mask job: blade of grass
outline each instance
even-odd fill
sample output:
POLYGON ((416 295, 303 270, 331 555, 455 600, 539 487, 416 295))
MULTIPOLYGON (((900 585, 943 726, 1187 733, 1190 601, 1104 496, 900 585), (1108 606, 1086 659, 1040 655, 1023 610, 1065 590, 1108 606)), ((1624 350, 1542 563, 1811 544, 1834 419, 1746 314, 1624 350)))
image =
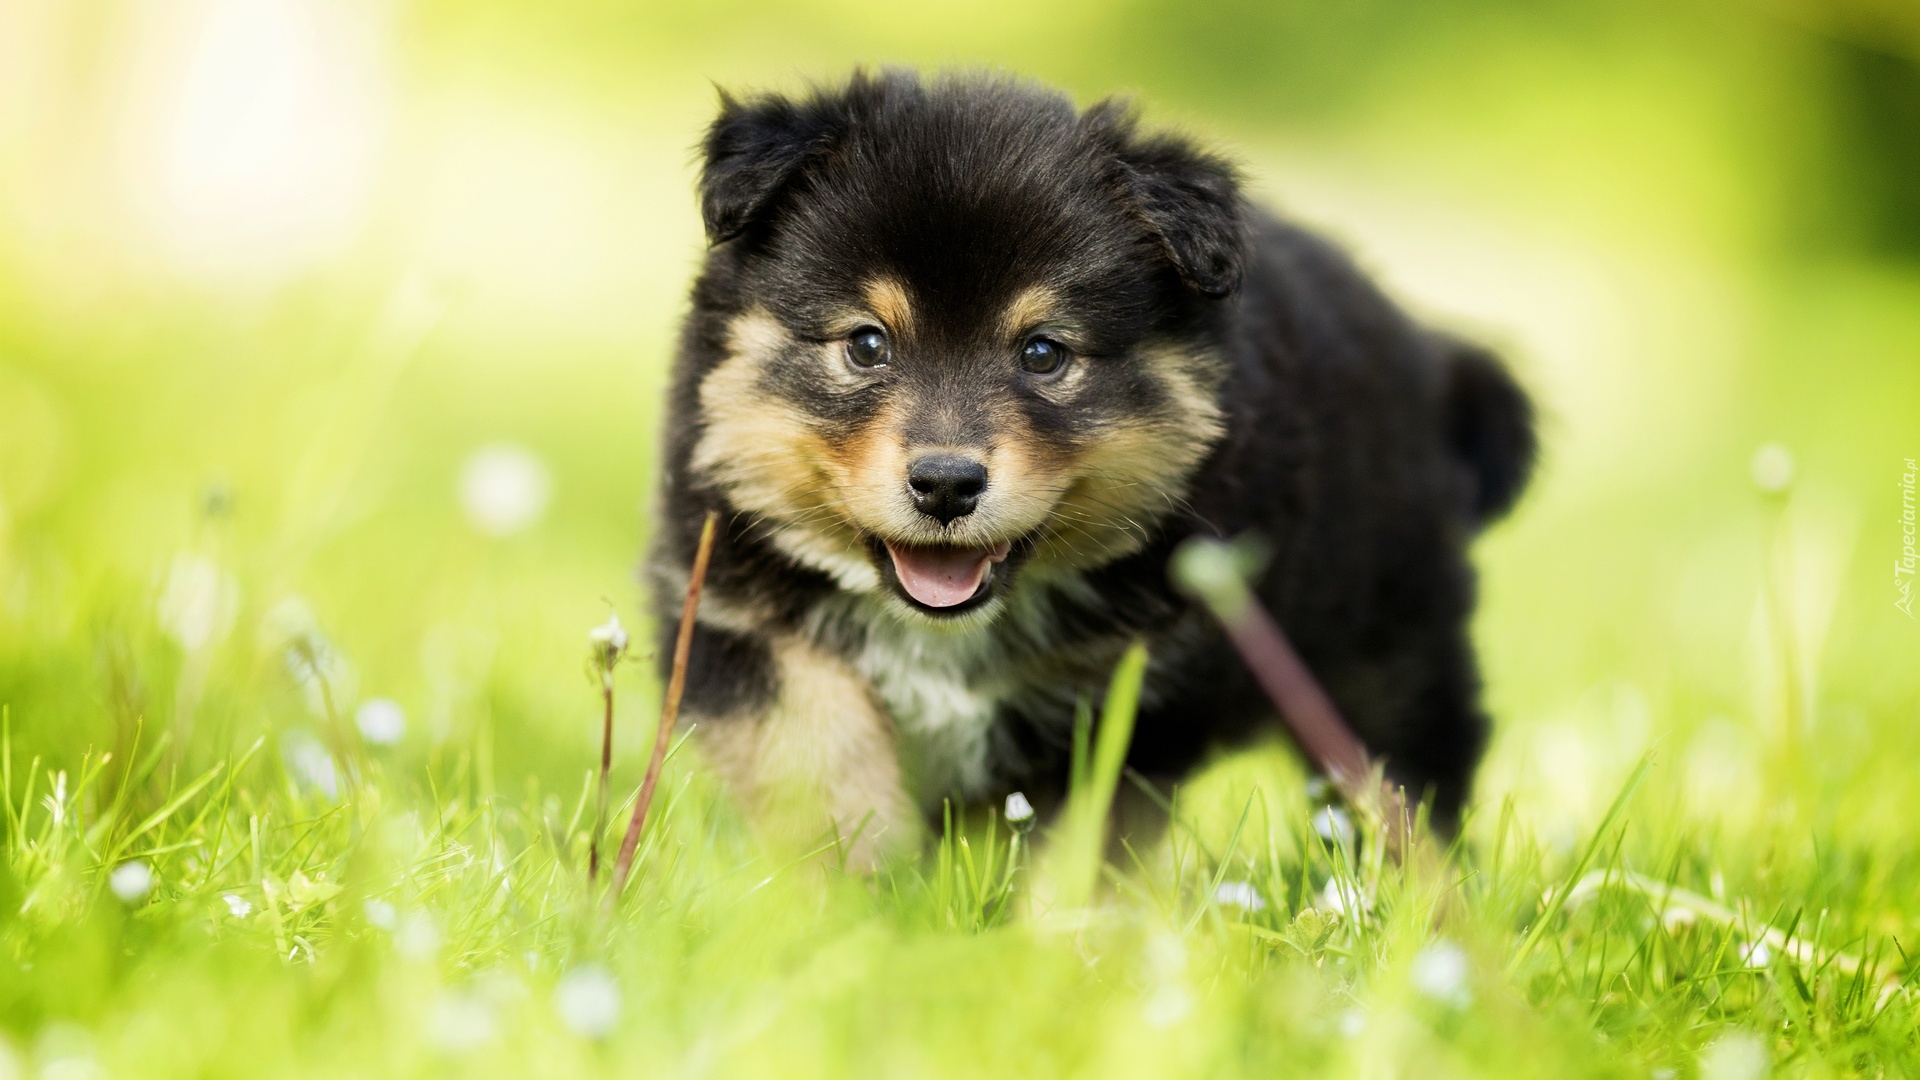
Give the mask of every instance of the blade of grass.
POLYGON ((1111 679, 1081 784, 1069 793, 1067 812, 1054 845, 1058 904, 1068 910, 1083 908, 1091 897, 1102 860, 1108 815, 1130 743, 1148 658, 1144 643, 1137 641, 1125 652, 1111 679))
POLYGON ((1544 935, 1548 927, 1563 907, 1575 886, 1582 878, 1618 818, 1647 773, 1652 759, 1650 753, 1643 756, 1639 764, 1614 799, 1579 858, 1559 889, 1554 890, 1548 899, 1546 907, 1535 921, 1506 967, 1508 977, 1513 977, 1544 935))

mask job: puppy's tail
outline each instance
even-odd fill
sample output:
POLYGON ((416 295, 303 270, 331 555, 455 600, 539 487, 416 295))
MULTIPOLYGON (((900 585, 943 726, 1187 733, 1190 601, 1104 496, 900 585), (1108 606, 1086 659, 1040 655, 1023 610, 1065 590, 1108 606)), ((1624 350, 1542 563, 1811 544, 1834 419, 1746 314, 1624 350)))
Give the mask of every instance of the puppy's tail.
POLYGON ((1532 472, 1538 449, 1533 404, 1505 366, 1493 353, 1475 344, 1444 338, 1440 343, 1446 371, 1442 402, 1443 433, 1449 447, 1466 468, 1472 484, 1468 507, 1475 526, 1484 526, 1504 516, 1518 500, 1532 472))

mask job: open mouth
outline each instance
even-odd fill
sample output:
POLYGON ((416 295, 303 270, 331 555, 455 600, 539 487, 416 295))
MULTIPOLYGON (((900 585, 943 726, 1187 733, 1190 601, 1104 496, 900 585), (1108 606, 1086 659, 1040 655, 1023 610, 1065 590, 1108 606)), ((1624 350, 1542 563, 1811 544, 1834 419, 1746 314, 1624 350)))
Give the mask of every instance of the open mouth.
POLYGON ((1001 541, 989 546, 912 546, 886 541, 884 545, 892 564, 895 578, 908 597, 926 608, 940 610, 957 608, 984 594, 989 588, 995 567, 1007 559, 1012 548, 1011 541, 1001 541))

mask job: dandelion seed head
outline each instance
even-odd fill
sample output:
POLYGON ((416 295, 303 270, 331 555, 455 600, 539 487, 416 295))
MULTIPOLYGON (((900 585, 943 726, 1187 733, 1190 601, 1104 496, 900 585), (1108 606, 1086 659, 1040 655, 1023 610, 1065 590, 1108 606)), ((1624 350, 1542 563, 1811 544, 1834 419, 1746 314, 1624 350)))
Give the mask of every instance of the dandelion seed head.
POLYGON ((364 902, 363 909, 365 917, 368 923, 378 929, 392 931, 398 924, 398 911, 392 903, 378 898, 370 898, 364 902))
POLYGON ((1366 1014, 1360 1008, 1348 1008, 1341 1013, 1338 1022, 1338 1029, 1341 1035, 1349 1039, 1357 1037, 1363 1033, 1367 1026, 1366 1014))
POLYGON ((1769 1056, 1766 1045, 1758 1035, 1745 1031, 1735 1031, 1721 1036, 1703 1049, 1699 1059, 1699 1075, 1702 1080, 1761 1080, 1769 1070, 1769 1056))
POLYGON ((1242 881, 1221 882, 1216 888, 1214 894, 1215 902, 1222 905, 1237 907, 1249 912, 1263 911, 1267 905, 1252 882, 1242 881))
POLYGON ((1440 939, 1429 944, 1416 955, 1410 970, 1410 980, 1415 989, 1430 999, 1457 1007, 1471 1003, 1471 991, 1468 985, 1470 963, 1466 953, 1458 944, 1446 939, 1440 939))
POLYGON ((596 645, 606 647, 614 651, 625 650, 630 640, 616 613, 611 613, 606 622, 589 631, 589 641, 596 645))
POLYGON ((1035 818, 1035 809, 1023 792, 1017 791, 1007 795, 1004 806, 1004 815, 1007 822, 1017 831, 1024 833, 1030 830, 1035 818))
POLYGON ((355 722, 363 738, 370 744, 385 746, 395 745, 401 741, 406 732, 406 718, 404 710, 397 702, 387 698, 372 698, 361 704, 355 713, 355 722))
POLYGON ((492 1008, 482 997, 471 993, 447 992, 436 998, 429 1010, 427 1029, 428 1038, 439 1049, 452 1053, 464 1053, 478 1049, 495 1039, 496 1027, 492 1008))
POLYGON ((1325 911, 1344 916, 1356 916, 1372 910, 1372 897, 1356 882, 1337 876, 1329 879, 1322 891, 1319 906, 1325 911))
POLYGON ((153 888, 154 876, 149 865, 142 861, 135 860, 118 865, 109 876, 109 888, 118 899, 129 905, 135 904, 146 898, 153 888))
POLYGON ((569 1030, 586 1038, 601 1039, 611 1034, 619 1020, 622 1003, 621 991, 613 975, 604 968, 588 965, 570 971, 559 981, 554 994, 554 1007, 563 1025, 569 1030))
POLYGON ((617 613, 610 613, 607 621, 591 630, 588 635, 593 666, 603 675, 611 671, 624 653, 629 643, 629 636, 620 623, 617 613))
POLYGON ((1796 474, 1796 462, 1790 451, 1781 444, 1771 442, 1760 445, 1755 451, 1750 462, 1751 478, 1758 489, 1767 494, 1781 494, 1791 486, 1796 474))
POLYGON ((338 799, 339 790, 339 772, 332 755, 315 735, 304 730, 296 729, 284 734, 281 739, 281 753, 289 775, 299 789, 308 793, 317 793, 330 800, 338 799))
POLYGON ((77 1024, 63 1022, 49 1025, 36 1039, 32 1055, 41 1062, 37 1075, 40 1080, 102 1080, 107 1075, 96 1059, 93 1034, 77 1024))
POLYGON ((1351 846, 1355 838, 1355 829, 1350 815, 1343 809, 1336 806, 1328 805, 1322 807, 1312 815, 1311 824, 1316 834, 1323 840, 1331 844, 1351 846))
POLYGON ((442 941, 440 929, 432 916, 424 912, 415 912, 400 919, 393 932, 394 946, 401 956, 409 960, 424 962, 433 958, 439 951, 442 941))
POLYGON ((1144 960, 1148 973, 1158 981, 1174 980, 1185 972, 1188 962, 1188 952, 1185 944, 1178 935, 1163 932, 1154 934, 1145 941, 1144 960))
POLYGON ((1194 996, 1188 989, 1178 983, 1168 983, 1157 988, 1148 999, 1143 1010, 1143 1018, 1149 1026, 1156 1028, 1167 1028, 1179 1023, 1192 1013, 1194 1006, 1194 996))
POLYGON ((231 630, 238 611, 240 594, 237 582, 215 563, 203 557, 179 555, 171 563, 157 606, 157 621, 166 634, 190 653, 221 641, 231 630))
POLYGON ((479 531, 490 536, 503 537, 520 532, 536 523, 543 514, 549 500, 551 483, 549 471, 541 459, 524 447, 503 443, 484 446, 471 453, 462 467, 458 487, 461 504, 470 523, 479 531))

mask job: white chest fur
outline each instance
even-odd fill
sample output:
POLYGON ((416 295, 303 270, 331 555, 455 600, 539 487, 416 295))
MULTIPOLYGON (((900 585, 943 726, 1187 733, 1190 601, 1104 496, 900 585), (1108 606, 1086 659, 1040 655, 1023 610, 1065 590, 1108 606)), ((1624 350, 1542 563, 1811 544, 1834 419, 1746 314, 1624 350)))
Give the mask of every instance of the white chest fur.
POLYGON ((974 798, 984 792, 989 779, 991 729, 1005 686, 996 676, 998 643, 990 626, 950 630, 942 627, 919 626, 883 616, 870 625, 866 641, 855 662, 893 718, 900 737, 903 761, 919 797, 934 806, 948 793, 974 798))

